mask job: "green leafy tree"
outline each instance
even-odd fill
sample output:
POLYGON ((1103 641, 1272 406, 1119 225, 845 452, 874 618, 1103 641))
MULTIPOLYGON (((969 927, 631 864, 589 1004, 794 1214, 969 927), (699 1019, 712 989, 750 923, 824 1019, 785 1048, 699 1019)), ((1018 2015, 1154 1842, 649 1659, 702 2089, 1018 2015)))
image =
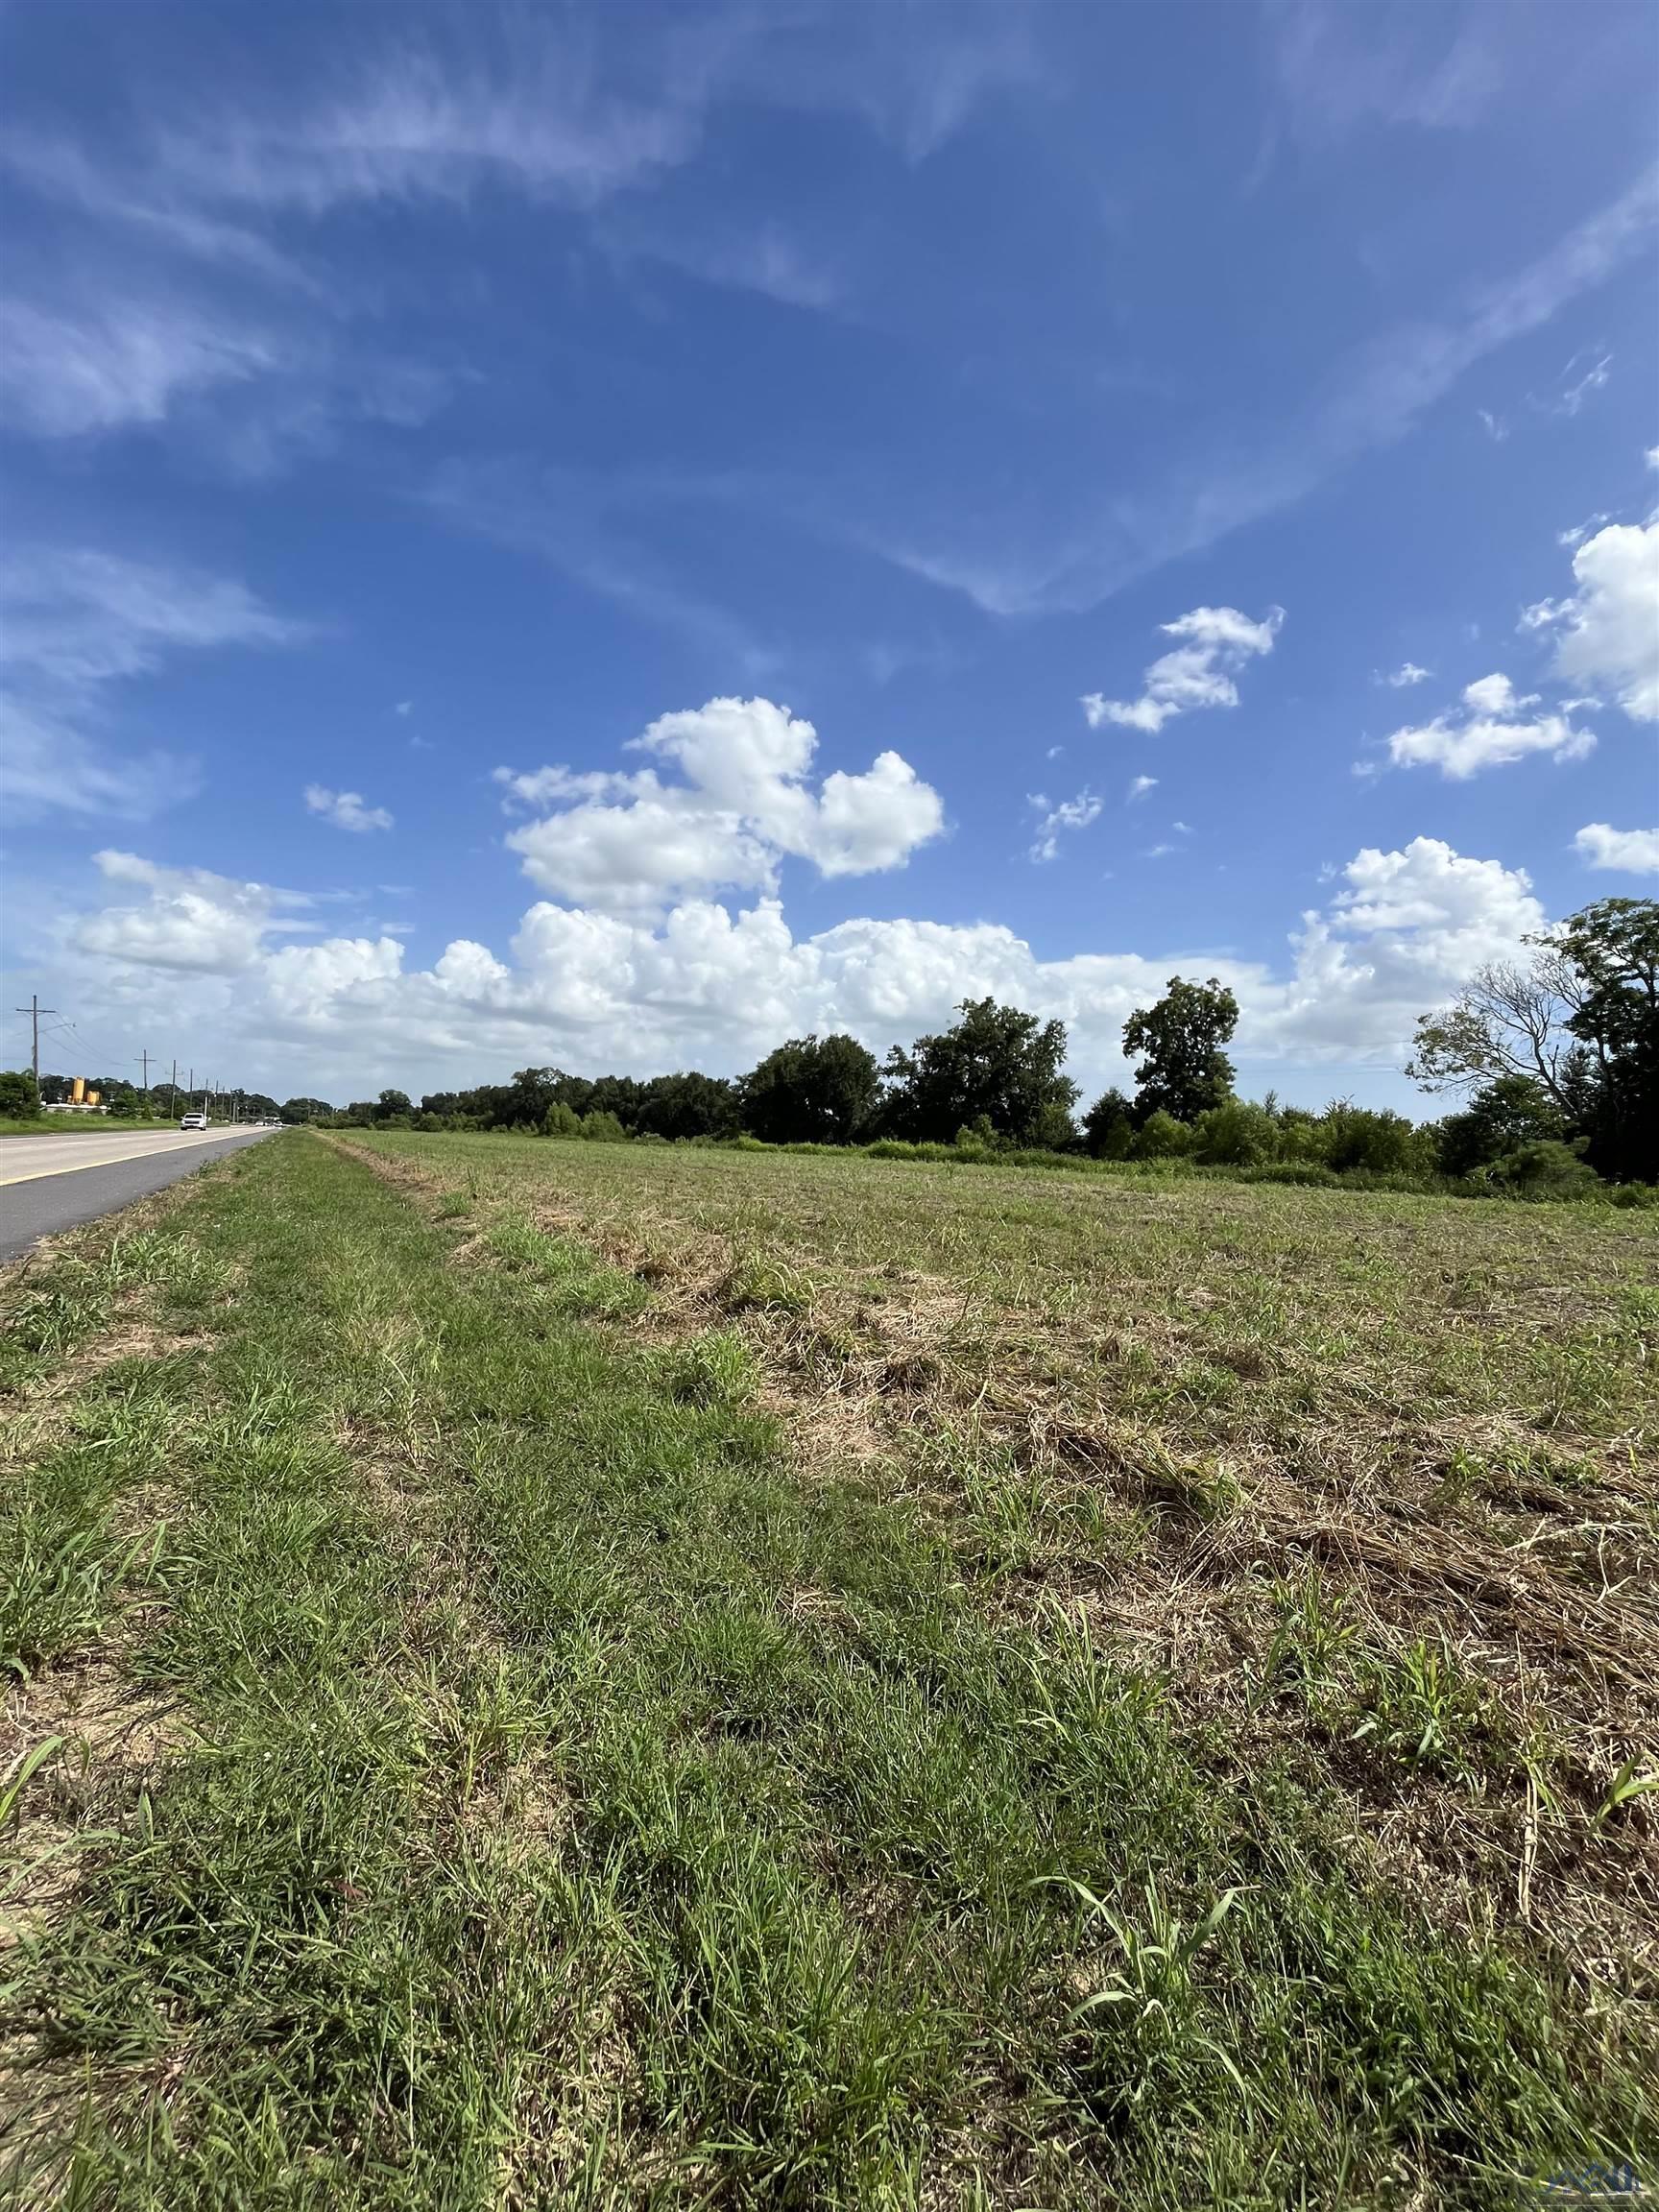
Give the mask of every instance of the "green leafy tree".
POLYGON ((1481 969, 1450 1004, 1421 1018, 1407 1072, 1427 1091, 1475 1091, 1506 1075, 1528 1076, 1547 1094, 1570 1135, 1584 1139, 1592 1166, 1614 1179, 1659 1179, 1659 901, 1611 897, 1593 903, 1531 941, 1533 956, 1528 964, 1500 963, 1481 969))
POLYGON ((874 1056, 851 1035, 791 1039, 769 1054, 737 1084, 738 1098, 744 1128, 768 1142, 850 1143, 872 1119, 879 1091, 879 1070, 874 1056))
POLYGON ((608 1114, 613 1116, 627 1132, 632 1133, 637 1128, 644 1087, 635 1078, 611 1075, 601 1077, 592 1083, 587 1101, 582 1110, 586 1115, 608 1114))
POLYGON ((495 1121, 508 1126, 540 1127, 547 1111, 558 1099, 562 1071, 555 1068, 532 1068, 516 1070, 509 1085, 496 1087, 495 1121))
POLYGON ((669 1141, 733 1135, 739 1126, 736 1095, 732 1083, 692 1070, 654 1078, 642 1087, 637 1121, 639 1128, 669 1141))
POLYGON ((1531 962, 1493 962, 1480 967, 1451 1002, 1418 1021, 1407 1074, 1428 1093, 1465 1093, 1506 1076, 1523 1076, 1535 1083, 1564 1111, 1568 1086, 1579 1046, 1568 1025, 1581 995, 1573 966, 1557 946, 1539 940, 1531 962))
POLYGON ((283 1103, 279 1110, 281 1118, 286 1122, 296 1123, 327 1120, 333 1118, 335 1110, 329 1102, 319 1098, 301 1095, 292 1097, 283 1103))
POLYGON ((1474 1093, 1466 1108, 1442 1121, 1437 1136, 1439 1164, 1444 1173, 1459 1177, 1474 1174, 1523 1146, 1564 1137, 1564 1116, 1541 1082, 1534 1076, 1512 1073, 1499 1076, 1474 1093))
POLYGON ((1079 1089, 1062 1072, 1068 1042, 1064 1024, 1002 1006, 989 997, 960 1004, 961 1021, 949 1030, 918 1039, 908 1052, 895 1046, 885 1064, 887 1089, 880 1118, 888 1134, 917 1142, 951 1142, 959 1129, 985 1117, 997 1136, 1016 1145, 1062 1148, 1076 1142, 1072 1112, 1079 1089))
POLYGON ((1220 1104, 1231 1094, 1235 1070, 1220 1048, 1232 1038, 1239 1016, 1236 995, 1213 976, 1206 984, 1190 983, 1178 976, 1170 978, 1166 996, 1149 1008, 1135 1010, 1123 1027, 1125 1054, 1142 1061, 1138 1079, 1137 1111, 1142 1118, 1161 1110, 1179 1121, 1191 1122, 1197 1116, 1220 1104))
POLYGON ((1086 1147, 1094 1157, 1111 1160, 1127 1159, 1132 1152, 1135 1134, 1133 1110, 1130 1101, 1120 1089, 1114 1087, 1104 1092, 1088 1110, 1081 1120, 1086 1147))
POLYGON ((399 1090, 386 1089, 379 1094, 377 1101, 371 1110, 373 1120, 383 1123, 410 1118, 413 1110, 410 1097, 399 1090))
POLYGON ((40 1101, 35 1076, 31 1070, 0 1071, 0 1117, 17 1119, 31 1119, 39 1116, 40 1101))
POLYGON ((1569 1080, 1569 1109, 1585 1139, 1591 1166, 1618 1180, 1659 1181, 1659 902, 1618 897, 1601 900, 1566 920, 1551 935, 1554 948, 1571 964, 1580 989, 1567 1026, 1584 1050, 1569 1080))
POLYGON ((582 1119, 570 1106, 562 1100, 555 1100, 546 1110, 541 1122, 541 1134, 551 1138, 580 1138, 584 1133, 582 1119))

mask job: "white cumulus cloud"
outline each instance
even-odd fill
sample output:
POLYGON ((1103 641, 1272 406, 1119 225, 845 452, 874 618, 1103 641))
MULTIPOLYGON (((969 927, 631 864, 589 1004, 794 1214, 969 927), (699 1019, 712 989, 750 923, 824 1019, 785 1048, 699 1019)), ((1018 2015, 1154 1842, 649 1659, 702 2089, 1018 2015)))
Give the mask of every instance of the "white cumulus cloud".
POLYGON ((1239 696, 1233 676, 1252 658, 1270 653, 1285 614, 1276 607, 1258 622, 1232 608, 1200 607, 1162 626, 1165 634, 1183 641, 1144 669, 1142 695, 1128 703, 1093 692, 1081 701, 1091 729, 1109 723, 1156 734, 1172 717, 1196 709, 1238 706, 1239 696))
POLYGON ((266 939, 275 932, 302 926, 284 918, 288 910, 309 903, 303 897, 255 882, 240 881, 200 869, 170 869, 123 851, 107 850, 94 854, 94 864, 110 884, 132 887, 139 896, 110 904, 84 919, 74 934, 77 948, 115 962, 202 974, 240 974, 267 955, 266 939))
POLYGON ((1600 822, 1584 826, 1577 831, 1574 841, 1575 851, 1592 868, 1638 874, 1659 873, 1659 829, 1620 830, 1600 822))
POLYGON ((1393 688, 1411 687, 1431 678, 1431 671, 1408 660, 1397 669, 1382 676, 1379 680, 1393 688))
POLYGON ((302 795, 307 809, 341 830, 357 834, 390 830, 394 823, 394 816, 384 807, 369 806, 360 793, 345 790, 337 791, 316 784, 307 784, 302 795))
POLYGON ((1418 1015, 1443 1001, 1482 964, 1518 954, 1524 939, 1544 927, 1546 917, 1525 871, 1459 854, 1443 840, 1419 836, 1401 850, 1363 849, 1340 872, 1342 886, 1323 910, 1309 910, 1293 938, 1294 975, 1262 1010, 1261 1034, 1288 1061, 1340 1059, 1400 1062, 1418 1015))
POLYGON ((1567 711, 1541 710, 1538 694, 1518 695, 1508 676, 1495 673, 1468 685, 1462 694, 1463 711, 1440 714, 1424 725, 1402 727, 1387 738, 1390 759, 1398 766, 1435 765, 1447 779, 1462 781, 1483 770, 1541 753, 1561 760, 1581 757, 1595 747, 1594 733, 1574 727, 1567 711))
POLYGON ((699 709, 661 715, 630 747, 672 765, 681 780, 667 781, 654 766, 629 773, 548 767, 523 774, 496 771, 511 805, 554 809, 508 833, 532 880, 559 896, 616 913, 658 912, 677 896, 722 888, 765 891, 775 888, 782 856, 805 858, 828 878, 897 868, 944 828, 943 802, 900 755, 886 750, 860 775, 834 770, 814 788, 809 777, 819 739, 813 725, 766 699, 714 698, 699 709))
POLYGON ((1552 671, 1566 682, 1593 686, 1612 697, 1633 720, 1659 721, 1659 517, 1643 525, 1614 524, 1599 530, 1577 547, 1573 560, 1577 592, 1560 601, 1544 600, 1525 610, 1520 622, 1525 630, 1553 629, 1557 637, 1552 671))
POLYGON ((1237 990, 1243 1010, 1237 1050, 1242 1067, 1399 1066, 1418 1015, 1443 1000, 1482 961, 1513 953, 1545 918, 1525 874, 1422 837, 1398 851, 1363 850, 1345 865, 1326 904, 1304 913, 1280 964, 1196 953, 1169 944, 1081 950, 1047 960, 1002 925, 860 918, 799 938, 771 896, 738 912, 707 898, 684 898, 661 914, 624 914, 542 900, 525 913, 505 957, 470 938, 453 941, 430 968, 411 970, 392 934, 284 944, 303 901, 202 871, 163 869, 129 854, 105 854, 98 865, 118 896, 69 929, 63 982, 88 1022, 107 1009, 124 1022, 178 1024, 265 1087, 347 1098, 396 1081, 415 1093, 535 1061, 642 1074, 685 1065, 736 1072, 787 1035, 848 1029, 877 1051, 947 1022, 960 999, 986 994, 1069 1024, 1073 1070, 1086 1085, 1122 1079, 1121 1023, 1180 971, 1217 974, 1237 990))

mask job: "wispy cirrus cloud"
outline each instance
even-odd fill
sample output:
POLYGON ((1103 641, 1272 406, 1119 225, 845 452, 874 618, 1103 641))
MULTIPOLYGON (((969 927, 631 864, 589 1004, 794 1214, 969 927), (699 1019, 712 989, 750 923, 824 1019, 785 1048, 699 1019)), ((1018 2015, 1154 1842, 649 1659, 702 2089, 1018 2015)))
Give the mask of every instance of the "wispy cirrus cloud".
POLYGON ((839 308, 847 295, 847 278, 829 257, 815 252, 773 218, 764 218, 752 228, 693 228, 651 221, 635 212, 625 222, 613 217, 603 218, 596 233, 605 250, 619 263, 658 264, 721 289, 754 293, 782 305, 822 312, 839 308))
POLYGON ((1268 433, 1249 455, 1215 449, 1146 492, 1118 493, 1104 510, 1037 536, 999 529, 994 542, 975 528, 934 540, 911 517, 891 525, 857 519, 844 533, 902 569, 966 597, 986 613, 1000 616, 1083 611, 1168 562, 1213 545, 1245 525, 1294 504, 1365 453, 1403 440, 1478 362, 1551 322, 1568 303, 1592 291, 1650 245, 1659 223, 1659 168, 1647 168, 1623 194, 1572 229, 1542 256, 1506 277, 1476 287, 1451 311, 1389 329, 1347 355, 1277 438, 1268 433), (1010 540, 1025 548, 1012 561, 1005 548, 1010 540))
POLYGON ((1027 856, 1035 864, 1050 863, 1059 856, 1061 834, 1079 831, 1092 826, 1101 816, 1104 801, 1086 787, 1070 800, 1052 805, 1045 794, 1029 794, 1028 804, 1040 816, 1027 856))
POLYGON ((542 467, 522 461, 490 460, 446 464, 431 473, 418 492, 421 502, 458 526, 502 544, 537 555, 583 587, 736 669, 751 682, 776 675, 786 656, 780 641, 757 635, 743 616, 717 601, 663 556, 660 514, 704 496, 718 500, 722 490, 616 473, 604 477, 572 469, 542 467))
POLYGON ((686 157, 696 141, 707 88, 695 72, 660 71, 637 89, 603 75, 579 43, 529 19, 446 42, 428 21, 389 36, 349 32, 308 85, 218 89, 213 101, 186 101, 175 85, 134 85, 132 127, 114 125, 93 146, 37 119, 20 118, 0 148, 0 177, 70 228, 71 253, 9 252, 0 297, 0 404, 12 426, 47 439, 108 434, 188 420, 213 457, 238 474, 268 474, 300 452, 327 447, 342 421, 421 422, 445 400, 460 374, 455 362, 387 355, 362 330, 361 288, 335 280, 320 218, 356 205, 464 201, 490 183, 585 209, 686 157))
POLYGON ((40 549, 0 563, 0 665, 77 695, 113 680, 150 673, 179 650, 294 644, 312 635, 310 626, 271 610, 242 581, 84 548, 40 549))
POLYGON ((195 763, 167 750, 124 751, 112 733, 111 690, 156 672, 181 652, 290 646, 312 635, 308 626, 270 609, 240 581, 81 548, 38 548, 0 564, 0 788, 14 807, 33 816, 51 811, 141 819, 194 793, 201 780, 195 763))
POLYGON ((51 439, 161 422, 182 397, 269 375, 284 362, 286 348, 272 332, 229 315, 219 316, 160 287, 147 297, 100 289, 97 299, 47 295, 0 299, 0 415, 14 425, 51 439))
POLYGON ((1570 417, 1576 416, 1591 397, 1607 385, 1611 378, 1613 359, 1611 352, 1593 351, 1575 356, 1563 372, 1555 397, 1551 403, 1551 411, 1570 417))
POLYGON ((1317 139, 1335 135, 1366 123, 1431 130, 1466 128, 1479 120, 1497 95, 1502 77, 1502 47, 1481 16, 1449 10, 1394 12, 1334 10, 1313 0, 1276 0, 1262 12, 1270 72, 1293 130, 1302 137, 1317 139))

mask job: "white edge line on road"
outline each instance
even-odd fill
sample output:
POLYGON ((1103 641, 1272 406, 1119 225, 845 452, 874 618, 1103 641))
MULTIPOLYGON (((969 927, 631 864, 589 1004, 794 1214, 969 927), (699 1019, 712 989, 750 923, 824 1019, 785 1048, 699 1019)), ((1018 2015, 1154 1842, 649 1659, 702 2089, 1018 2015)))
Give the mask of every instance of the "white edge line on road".
POLYGON ((229 1141, 232 1136, 253 1132, 235 1131, 204 1140, 201 1143, 168 1148, 160 1146, 136 1153, 127 1152, 93 1160, 79 1160, 68 1166, 44 1167, 11 1176, 0 1177, 0 1188, 10 1187, 26 1181, 44 1179, 104 1166, 132 1164, 156 1158, 173 1157, 183 1150, 205 1149, 207 1145, 229 1141))

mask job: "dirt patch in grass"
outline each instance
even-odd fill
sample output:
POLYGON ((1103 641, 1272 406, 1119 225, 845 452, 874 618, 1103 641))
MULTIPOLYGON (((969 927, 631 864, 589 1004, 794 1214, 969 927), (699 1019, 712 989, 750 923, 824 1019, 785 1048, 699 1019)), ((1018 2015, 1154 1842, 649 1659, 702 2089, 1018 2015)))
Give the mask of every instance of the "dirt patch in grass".
MULTIPOLYGON (((188 1725, 177 1700, 133 1678, 123 1656, 132 1644, 131 1620, 94 1654, 71 1657, 9 1692, 0 1714, 0 1797, 31 1768, 31 1754, 40 1752, 0 1834, 0 1985, 7 1982, 22 1958, 73 1898, 87 1853, 99 1850, 108 1824, 128 1817, 141 1794, 158 1784, 165 1763, 185 1739, 188 1725)), ((0 2190, 24 2212, 60 2202, 65 2142, 87 2093, 83 2068, 56 2057, 38 2027, 25 2016, 0 2020, 0 2190)))

